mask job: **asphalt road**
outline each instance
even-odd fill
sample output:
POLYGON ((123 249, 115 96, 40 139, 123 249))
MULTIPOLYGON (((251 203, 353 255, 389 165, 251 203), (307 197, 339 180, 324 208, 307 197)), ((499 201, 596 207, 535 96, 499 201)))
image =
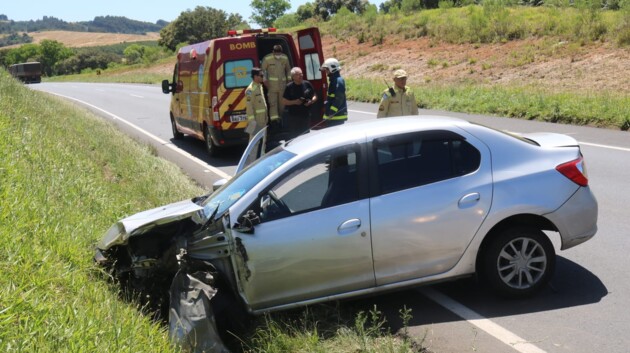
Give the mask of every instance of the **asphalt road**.
MULTIPOLYGON (((389 322, 395 328, 400 327, 399 309, 405 306, 411 309, 413 317, 408 323, 409 333, 431 351, 442 353, 451 352, 630 352, 630 255, 630 209, 630 133, 611 130, 425 110, 421 114, 451 115, 497 128, 517 132, 558 132, 573 136, 581 143, 591 186, 599 202, 599 231, 593 239, 577 247, 558 253, 557 269, 550 285, 534 298, 527 300, 506 300, 497 297, 471 279, 463 280, 359 300, 346 305, 370 308, 375 304, 387 314, 389 322)), ((232 174, 243 150, 239 148, 228 149, 222 158, 211 158, 205 154, 202 142, 189 138, 173 141, 168 118, 169 96, 163 94, 158 86, 85 83, 42 83, 28 87, 54 94, 79 104, 112 121, 124 131, 142 141, 155 145, 158 154, 176 163, 193 178, 208 189, 214 181, 232 174)), ((349 107, 350 122, 375 118, 376 105, 350 102, 349 107)))

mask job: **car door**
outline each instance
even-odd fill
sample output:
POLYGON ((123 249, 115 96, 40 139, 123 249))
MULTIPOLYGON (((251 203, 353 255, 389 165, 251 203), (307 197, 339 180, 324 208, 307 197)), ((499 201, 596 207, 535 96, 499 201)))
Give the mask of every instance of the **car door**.
POLYGON ((252 138, 248 144, 240 159, 234 174, 238 173, 257 160, 261 158, 265 154, 266 150, 265 148, 267 139, 267 127, 265 126, 255 135, 252 138))
POLYGON ((369 216, 369 204, 365 182, 359 182, 360 170, 364 164, 360 162, 358 145, 325 152, 300 163, 270 184, 249 209, 259 216, 260 224, 255 225, 253 234, 241 233, 233 228, 232 233, 245 257, 246 276, 241 276, 242 292, 251 307, 256 310, 294 303, 371 287, 375 284, 372 262, 369 216))
POLYGON ((378 286, 433 275, 447 271, 456 264, 488 213, 492 198, 492 180, 489 150, 482 142, 461 131, 438 130, 414 133, 378 139, 371 144, 372 197, 370 202, 375 275, 378 286))

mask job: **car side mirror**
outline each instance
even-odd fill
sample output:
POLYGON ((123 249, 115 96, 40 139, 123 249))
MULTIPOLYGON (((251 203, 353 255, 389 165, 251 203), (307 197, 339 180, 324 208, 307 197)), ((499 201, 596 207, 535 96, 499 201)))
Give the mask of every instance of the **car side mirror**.
POLYGON ((237 219, 237 223, 235 224, 233 229, 239 232, 249 234, 254 234, 254 226, 261 223, 260 217, 253 210, 249 210, 244 214, 237 219))
POLYGON ((172 86, 168 80, 163 80, 162 83, 162 91, 164 94, 168 94, 172 92, 173 92, 173 88, 174 86, 173 84, 172 86))
POLYGON ((225 184, 228 180, 224 178, 213 183, 212 188, 213 192, 215 191, 225 184))
POLYGON ((271 198, 269 195, 265 194, 265 195, 261 197, 260 202, 260 207, 263 211, 264 210, 271 204, 271 198))

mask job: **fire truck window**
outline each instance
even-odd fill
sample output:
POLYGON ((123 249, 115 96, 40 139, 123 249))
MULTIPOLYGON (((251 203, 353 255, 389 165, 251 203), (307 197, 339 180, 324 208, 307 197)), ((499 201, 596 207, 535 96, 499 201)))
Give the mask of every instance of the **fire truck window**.
POLYGON ((313 49, 315 46, 314 42, 311 36, 310 35, 306 35, 306 36, 299 37, 299 45, 300 49, 304 50, 305 49, 313 49))
POLYGON ((250 74, 253 67, 253 62, 248 59, 244 60, 229 61, 224 64, 225 81, 225 85, 227 89, 240 88, 247 87, 251 82, 251 76, 250 74))
POLYGON ((319 57, 317 53, 310 54, 306 54, 305 57, 306 75, 305 80, 318 80, 322 78, 322 72, 318 69, 321 67, 321 63, 319 57))

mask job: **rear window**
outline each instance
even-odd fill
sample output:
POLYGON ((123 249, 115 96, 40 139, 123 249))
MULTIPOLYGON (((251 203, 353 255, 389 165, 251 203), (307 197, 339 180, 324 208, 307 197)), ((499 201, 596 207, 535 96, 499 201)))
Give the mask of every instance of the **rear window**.
POLYGON ((225 87, 229 89, 239 88, 243 88, 248 86, 252 82, 251 75, 251 70, 254 66, 253 65, 253 61, 249 59, 244 59, 242 60, 238 60, 228 61, 224 63, 225 81, 225 87))
POLYGON ((519 140, 526 143, 537 146, 541 146, 536 142, 531 140, 510 132, 503 130, 499 130, 482 124, 471 122, 471 124, 477 125, 503 134, 519 140))
POLYGON ((374 148, 379 188, 378 192, 384 194, 420 186, 465 175, 476 171, 480 166, 481 155, 479 151, 462 137, 449 131, 433 131, 435 132, 412 134, 392 139, 382 139, 375 141, 374 148))

